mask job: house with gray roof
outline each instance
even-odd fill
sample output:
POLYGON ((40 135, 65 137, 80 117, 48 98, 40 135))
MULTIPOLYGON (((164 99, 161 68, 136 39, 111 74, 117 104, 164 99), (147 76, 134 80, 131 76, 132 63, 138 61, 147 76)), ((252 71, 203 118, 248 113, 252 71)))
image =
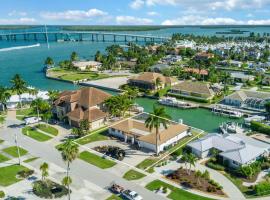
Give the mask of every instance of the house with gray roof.
POLYGON ((270 145, 241 134, 228 134, 224 135, 218 134, 209 134, 209 135, 191 142, 186 146, 191 149, 192 153, 201 158, 206 158, 211 155, 211 150, 214 149, 218 150, 220 152, 218 156, 222 162, 228 164, 228 166, 233 168, 237 168, 243 165, 247 165, 252 163, 260 158, 264 156, 269 156, 270 149, 270 145))
POLYGON ((227 96, 223 99, 223 102, 224 104, 234 106, 240 108, 247 108, 245 109, 264 111, 265 107, 265 103, 266 103, 270 101, 270 93, 266 92, 251 91, 245 90, 239 90, 241 91, 237 91, 227 96))

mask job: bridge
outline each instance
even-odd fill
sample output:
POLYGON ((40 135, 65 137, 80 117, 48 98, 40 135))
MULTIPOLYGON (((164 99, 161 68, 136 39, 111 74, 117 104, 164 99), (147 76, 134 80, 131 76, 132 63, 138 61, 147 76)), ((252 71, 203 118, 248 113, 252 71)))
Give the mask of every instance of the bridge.
POLYGON ((30 32, 8 33, 4 33, 0 34, 0 41, 18 41, 16 40, 25 41, 59 41, 57 42, 66 41, 80 41, 113 42, 164 42, 170 39, 170 37, 157 36, 147 35, 127 34, 108 32, 99 32, 77 31, 59 31, 57 32, 30 32))

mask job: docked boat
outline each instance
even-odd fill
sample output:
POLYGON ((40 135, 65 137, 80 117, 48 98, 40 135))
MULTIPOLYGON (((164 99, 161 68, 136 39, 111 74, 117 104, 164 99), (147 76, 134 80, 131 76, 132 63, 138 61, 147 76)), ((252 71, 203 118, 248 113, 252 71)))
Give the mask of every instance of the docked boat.
POLYGON ((261 122, 265 120, 266 119, 265 116, 253 115, 255 116, 251 116, 244 119, 245 125, 250 126, 251 121, 261 122))
POLYGON ((222 123, 219 127, 222 134, 241 134, 245 132, 245 129, 237 123, 232 122, 228 122, 226 123, 222 123))
POLYGON ((176 98, 172 97, 164 97, 166 98, 162 98, 158 100, 158 104, 159 103, 163 105, 175 107, 186 109, 191 108, 198 108, 198 105, 196 104, 191 103, 178 100, 176 98))
POLYGON ((231 109, 227 107, 223 106, 216 106, 212 108, 212 112, 215 114, 227 116, 234 118, 239 118, 243 117, 244 114, 241 112, 234 110, 231 109))

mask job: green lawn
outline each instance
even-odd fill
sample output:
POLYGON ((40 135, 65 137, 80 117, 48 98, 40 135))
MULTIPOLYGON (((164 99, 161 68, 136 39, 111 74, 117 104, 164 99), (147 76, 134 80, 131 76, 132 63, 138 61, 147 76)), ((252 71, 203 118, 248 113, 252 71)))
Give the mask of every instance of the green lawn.
MULTIPOLYGON (((18 157, 17 151, 17 147, 16 146, 12 146, 4 149, 1 150, 4 152, 14 157, 18 157)), ((28 151, 24 149, 19 147, 20 155, 21 156, 23 156, 27 154, 28 152, 28 151)))
POLYGON ((0 124, 4 123, 5 119, 5 117, 0 115, 0 124))
POLYGON ((0 169, 0 186, 8 186, 13 184, 21 180, 21 179, 16 178, 17 173, 22 170, 27 170, 27 168, 21 165, 10 165, 12 166, 2 167, 0 169))
POLYGON ((102 169, 104 169, 112 167, 116 164, 116 162, 103 158, 87 151, 84 151, 80 153, 79 158, 93 165, 102 169))
POLYGON ((0 163, 3 162, 10 160, 9 158, 1 154, 0 155, 0 163))
POLYGON ((103 127, 99 129, 90 133, 89 134, 89 135, 75 141, 78 143, 82 145, 97 141, 107 140, 108 139, 107 134, 107 127, 103 127))
POLYGON ((167 197, 167 198, 175 200, 214 200, 209 198, 208 198, 197 195, 191 193, 173 186, 169 184, 163 182, 159 180, 154 180, 146 185, 146 188, 151 191, 154 191, 158 189, 162 186, 163 188, 166 187, 171 190, 170 194, 167 197))
POLYGON ((32 157, 34 158, 30 158, 23 161, 23 162, 28 163, 29 163, 39 158, 40 157, 32 157))
POLYGON ((134 170, 130 170, 128 171, 124 174, 123 178, 130 181, 131 180, 137 180, 142 178, 146 176, 146 175, 141 173, 134 170))
MULTIPOLYGON (((138 168, 144 170, 155 163, 156 161, 157 163, 158 159, 150 159, 148 158, 144 160, 136 166, 138 168)), ((155 171, 153 170, 155 169, 151 168, 147 170, 149 173, 153 173, 155 171)))
POLYGON ((122 198, 121 197, 114 194, 112 195, 108 198, 105 200, 122 200, 122 198))
POLYGON ((22 130, 22 133, 27 136, 40 142, 48 141, 49 140, 53 138, 40 132, 31 127, 27 126, 28 127, 24 127, 22 130))
POLYGON ((39 124, 35 126, 37 128, 45 132, 54 136, 57 136, 58 134, 58 130, 55 128, 49 125, 45 124, 39 124))
POLYGON ((35 113, 32 108, 29 108, 25 109, 21 109, 16 111, 16 115, 30 116, 35 115, 35 113))

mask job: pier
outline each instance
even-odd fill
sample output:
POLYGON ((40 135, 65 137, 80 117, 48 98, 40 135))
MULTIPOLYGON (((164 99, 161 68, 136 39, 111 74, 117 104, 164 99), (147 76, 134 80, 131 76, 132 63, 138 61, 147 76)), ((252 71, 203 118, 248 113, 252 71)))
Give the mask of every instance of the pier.
POLYGON ((43 42, 50 41, 59 41, 57 42, 66 41, 77 41, 77 42, 81 41, 104 42, 144 42, 159 43, 167 41, 171 39, 170 37, 156 36, 148 35, 126 34, 122 33, 100 32, 78 31, 59 31, 57 32, 28 32, 8 33, 4 33, 0 34, 0 41, 45 41, 43 42))

